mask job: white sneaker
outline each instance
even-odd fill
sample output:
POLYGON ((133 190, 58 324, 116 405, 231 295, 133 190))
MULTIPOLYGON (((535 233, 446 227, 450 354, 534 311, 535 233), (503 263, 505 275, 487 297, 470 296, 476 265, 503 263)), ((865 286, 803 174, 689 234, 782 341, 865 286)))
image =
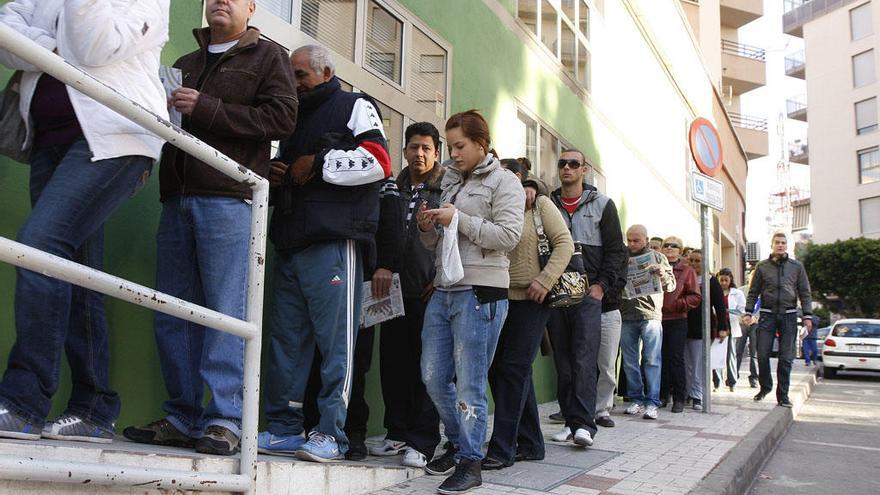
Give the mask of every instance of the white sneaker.
POLYGON ((560 432, 552 435, 550 440, 557 442, 566 442, 572 439, 572 435, 571 431, 569 427, 564 427, 560 432))
POLYGON ((369 453, 374 456, 393 456, 402 453, 406 446, 405 442, 385 439, 382 444, 377 447, 369 447, 369 453))
POLYGON ((642 404, 633 402, 625 411, 625 414, 630 415, 639 415, 645 412, 645 408, 642 404))
POLYGON ((407 447, 405 450, 403 459, 401 465, 416 468, 424 468, 427 463, 426 457, 422 453, 417 450, 410 447, 407 447))
POLYGON ((652 420, 656 420, 658 417, 658 410, 657 406, 649 405, 645 410, 643 417, 643 419, 652 420))
POLYGON ((575 432, 573 440, 576 445, 583 447, 588 447, 593 445, 593 440, 591 434, 586 429, 580 428, 575 432))

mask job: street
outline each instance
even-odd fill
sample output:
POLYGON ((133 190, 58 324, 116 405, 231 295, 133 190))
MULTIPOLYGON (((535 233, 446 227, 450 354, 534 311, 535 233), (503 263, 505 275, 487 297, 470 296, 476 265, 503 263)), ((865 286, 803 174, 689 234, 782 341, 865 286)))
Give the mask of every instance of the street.
POLYGON ((762 470, 751 489, 752 495, 851 493, 880 493, 880 479, 876 476, 880 469, 880 423, 877 412, 880 405, 880 374, 860 373, 846 373, 833 380, 820 380, 792 426, 762 470))

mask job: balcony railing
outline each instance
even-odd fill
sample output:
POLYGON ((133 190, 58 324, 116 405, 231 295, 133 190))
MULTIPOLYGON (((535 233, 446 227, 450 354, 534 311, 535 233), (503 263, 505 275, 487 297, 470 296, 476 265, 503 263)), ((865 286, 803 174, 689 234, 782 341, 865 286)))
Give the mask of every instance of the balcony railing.
POLYGON ((788 117, 796 120, 807 121, 807 103, 804 97, 786 100, 786 110, 788 117))
POLYGON ((729 112, 729 117, 732 124, 737 127, 745 129, 749 129, 763 132, 767 132, 768 128, 768 122, 766 118, 763 118, 745 115, 735 112, 729 112))
POLYGON ((737 42, 729 40, 722 39, 722 52, 747 58, 759 61, 766 61, 766 53, 765 49, 758 47, 737 42))
POLYGON ((812 0, 783 0, 783 13, 787 13, 806 4, 812 0))
POLYGON ((809 150, 807 142, 800 141, 796 141, 789 144, 789 161, 801 164, 809 164, 809 150))
POLYGON ((805 66, 805 54, 803 50, 792 54, 785 57, 785 74, 790 75, 796 73, 803 70, 805 66))

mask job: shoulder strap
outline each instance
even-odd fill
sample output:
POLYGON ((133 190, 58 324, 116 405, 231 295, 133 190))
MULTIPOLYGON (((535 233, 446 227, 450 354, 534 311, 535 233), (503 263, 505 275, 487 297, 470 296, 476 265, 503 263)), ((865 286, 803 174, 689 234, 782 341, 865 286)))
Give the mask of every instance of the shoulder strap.
POLYGON ((551 252, 549 241, 545 233, 537 199, 536 200, 532 212, 534 222, 537 234, 538 240, 537 246, 539 255, 549 255, 551 252))

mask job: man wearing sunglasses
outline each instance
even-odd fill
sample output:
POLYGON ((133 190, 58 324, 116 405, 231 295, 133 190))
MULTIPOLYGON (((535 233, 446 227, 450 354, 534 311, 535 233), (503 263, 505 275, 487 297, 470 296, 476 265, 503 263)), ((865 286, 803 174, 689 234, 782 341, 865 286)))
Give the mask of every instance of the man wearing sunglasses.
POLYGON ((576 257, 579 250, 583 260, 584 272, 590 286, 588 298, 577 306, 556 309, 552 311, 548 327, 557 370, 557 394, 565 424, 563 430, 552 437, 554 441, 571 441, 580 446, 591 446, 597 430, 597 423, 604 426, 613 426, 609 411, 612 405, 615 380, 614 364, 618 353, 621 323, 619 308, 620 294, 625 283, 622 271, 627 256, 617 210, 613 201, 585 181, 591 170, 581 150, 569 149, 562 152, 557 164, 561 187, 552 193, 551 197, 565 218, 576 246, 576 257))

